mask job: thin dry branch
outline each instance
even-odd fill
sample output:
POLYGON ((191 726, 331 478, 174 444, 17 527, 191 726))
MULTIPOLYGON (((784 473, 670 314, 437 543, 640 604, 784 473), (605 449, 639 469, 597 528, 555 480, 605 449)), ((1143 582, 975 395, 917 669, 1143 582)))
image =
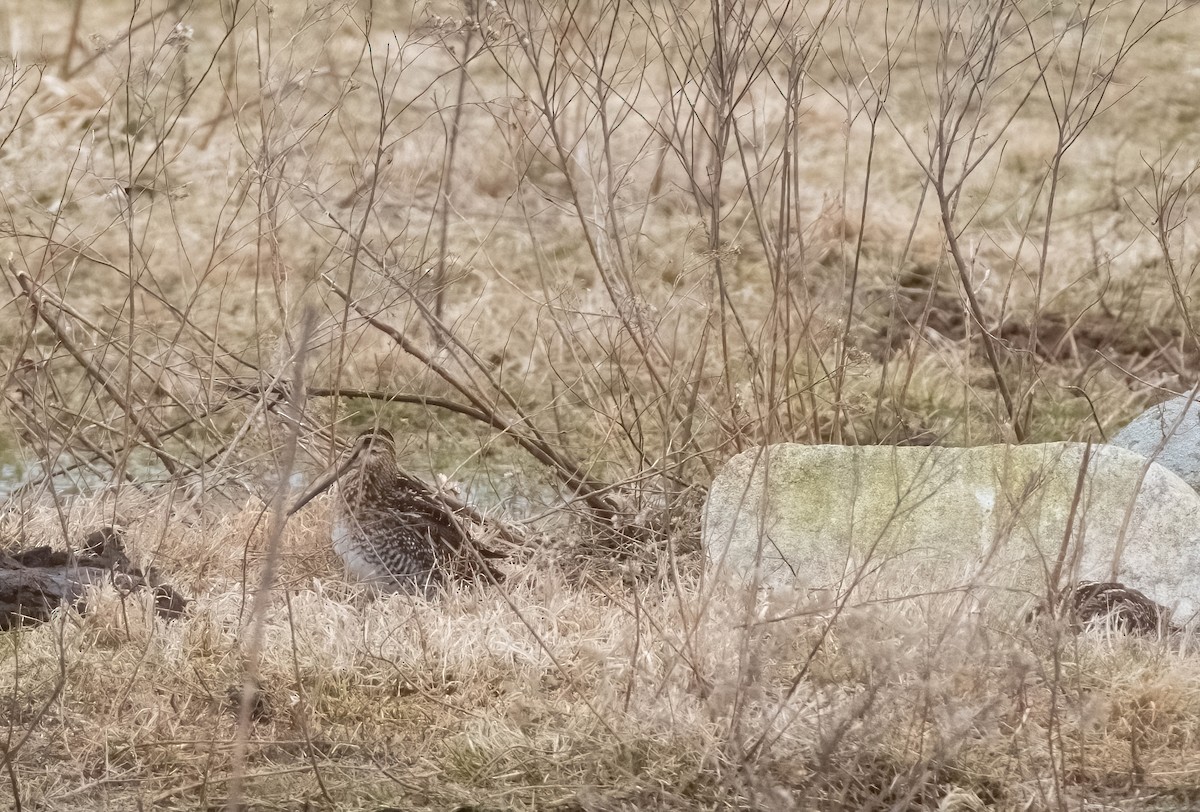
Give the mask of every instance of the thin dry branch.
POLYGON ((38 317, 50 328, 57 338, 91 379, 98 383, 121 409, 143 439, 146 445, 159 459, 170 474, 177 475, 181 469, 191 467, 166 451, 162 445, 160 434, 151 427, 144 418, 145 410, 139 406, 135 406, 113 382, 113 376, 96 366, 73 340, 54 315, 48 311, 46 298, 40 288, 27 273, 12 268, 10 264, 6 263, 7 270, 14 276, 38 317))
POLYGON ((326 276, 326 281, 330 288, 374 328, 390 338, 403 350, 414 357, 467 398, 479 418, 483 419, 552 470, 568 487, 577 492, 600 518, 607 520, 619 513, 616 504, 604 494, 613 486, 588 475, 584 467, 548 443, 537 430, 531 418, 519 412, 515 419, 507 418, 488 402, 478 390, 465 382, 413 342, 399 329, 381 319, 358 302, 351 299, 348 292, 326 276))

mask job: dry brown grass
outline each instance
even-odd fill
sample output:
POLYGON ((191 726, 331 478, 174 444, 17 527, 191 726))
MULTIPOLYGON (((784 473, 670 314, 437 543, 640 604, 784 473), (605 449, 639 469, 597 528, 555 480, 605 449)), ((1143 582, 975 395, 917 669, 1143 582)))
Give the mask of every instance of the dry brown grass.
POLYGON ((1028 3, 534 2, 391 4, 200 4, 8 4, 0 29, 0 268, 13 294, 0 311, 0 359, 12 460, 34 475, 43 461, 86 463, 89 475, 34 483, 5 505, 6 540, 61 545, 97 524, 125 524, 136 556, 196 598, 185 620, 153 621, 142 597, 100 593, 90 611, 0 638, 0 783, 28 808, 292 808, 825 809, 1173 809, 1200 803, 1200 695, 1191 643, 1071 636, 1050 627, 985 628, 864 602, 830 617, 783 593, 752 611, 750 596, 704 581, 687 522, 615 563, 585 521, 551 518, 515 560, 506 590, 470 589, 433 602, 368 599, 343 583, 319 502, 288 523, 257 647, 249 615, 269 545, 267 503, 293 472, 281 462, 299 416, 301 474, 331 461, 323 430, 381 420, 403 436, 406 466, 463 482, 464 493, 526 516, 562 506, 559 481, 504 438, 533 426, 591 477, 624 486, 613 502, 695 514, 694 493, 735 450, 757 442, 947 442, 1098 438, 1149 402, 1191 387, 1199 355, 1190 304, 1196 292, 1192 189, 1200 74, 1189 68, 1200 21, 1185 5, 1028 3), (407 403, 313 396, 300 416, 264 390, 287 382, 308 312, 316 319, 304 383, 411 396, 407 403), (966 122, 947 147, 950 182, 977 156, 944 224, 928 174, 945 110, 966 122), (412 400, 420 395, 462 401, 467 391, 505 416, 510 432, 412 400), (998 19, 995 61, 970 51, 964 31, 998 19), (264 702, 239 730, 238 705, 245 674, 258 673, 264 702), (1063 108, 1100 100, 1099 115, 1075 109, 1076 142, 1059 144, 1063 108), (427 354, 423 362, 366 321, 377 316, 427 354), (713 11, 734 13, 713 36, 713 11))
MULTIPOLYGON (((235 763, 238 695, 247 657, 249 606, 242 582, 244 555, 253 581, 256 510, 250 509, 162 543, 160 556, 197 595, 188 617, 169 623, 152 618, 145 600, 102 590, 86 617, 65 611, 45 626, 4 636, 5 713, 15 733, 32 732, 12 765, 27 809, 193 808, 226 804, 234 774, 243 775, 241 797, 250 808, 451 808, 464 803, 480 808, 696 809, 1080 808, 1081 804, 1112 803, 1118 808, 1179 808, 1195 802, 1200 683, 1191 645, 1097 634, 1077 639, 1052 626, 984 628, 873 604, 851 605, 836 620, 799 597, 779 593, 755 612, 741 593, 688 578, 678 588, 614 581, 570 582, 551 564, 518 566, 503 594, 492 588, 467 588, 438 600, 369 599, 341 583, 333 566, 321 559, 327 528, 305 519, 288 534, 283 581, 266 614, 259 675, 261 694, 241 761, 235 763)), ((148 519, 131 530, 140 548, 163 527, 148 519)), ((56 523, 48 514, 31 522, 31 533, 56 523)))

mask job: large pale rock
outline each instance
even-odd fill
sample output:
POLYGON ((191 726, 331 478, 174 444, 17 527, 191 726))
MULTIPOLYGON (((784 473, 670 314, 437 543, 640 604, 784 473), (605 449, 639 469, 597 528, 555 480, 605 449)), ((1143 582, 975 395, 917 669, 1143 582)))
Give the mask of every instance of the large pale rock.
POLYGON ((1200 601, 1200 496, 1173 473, 1125 449, 1094 446, 1077 501, 1075 497, 1085 450, 1084 444, 1057 444, 955 448, 807 446, 784 444, 747 451, 731 459, 715 478, 705 508, 703 543, 715 568, 735 577, 841 595, 854 589, 853 600, 878 600, 947 593, 968 596, 973 607, 1005 605, 1013 611, 1044 598, 1055 571, 1064 585, 1078 579, 1119 580, 1171 608, 1175 622, 1188 622, 1200 601))
POLYGON ((1194 489, 1200 490, 1200 401, 1190 400, 1188 396, 1180 396, 1149 408, 1123 428, 1111 441, 1114 445, 1134 451, 1172 470, 1194 489))

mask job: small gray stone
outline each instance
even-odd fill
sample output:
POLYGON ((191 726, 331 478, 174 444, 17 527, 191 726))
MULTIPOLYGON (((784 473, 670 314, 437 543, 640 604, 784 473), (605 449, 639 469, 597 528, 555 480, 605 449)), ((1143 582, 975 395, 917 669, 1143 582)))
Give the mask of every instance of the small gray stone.
POLYGON ((1188 622, 1200 604, 1200 496, 1170 471, 1126 450, 1109 446, 1093 446, 1078 501, 1075 497, 1086 446, 1072 442, 1037 445, 954 448, 809 446, 786 444, 746 451, 726 463, 712 484, 705 509, 702 541, 714 569, 733 577, 840 597, 853 589, 855 602, 950 594, 969 597, 972 608, 1002 605, 1015 612, 1046 597, 1055 572, 1060 587, 1081 579, 1122 582, 1170 608, 1175 622, 1188 622))
POLYGON ((1185 394, 1149 408, 1124 427, 1112 440, 1110 444, 1134 451, 1172 470, 1193 488, 1200 491, 1200 401, 1190 400, 1185 394))

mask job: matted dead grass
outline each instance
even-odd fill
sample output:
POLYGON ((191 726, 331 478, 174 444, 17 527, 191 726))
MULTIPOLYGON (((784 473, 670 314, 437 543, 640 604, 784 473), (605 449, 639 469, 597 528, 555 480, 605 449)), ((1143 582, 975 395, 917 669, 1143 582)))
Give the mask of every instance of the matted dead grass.
MULTIPOLYGON (((247 808, 556 809, 1025 809, 1109 804, 1122 809, 1170 808, 1196 802, 1200 776, 1200 661, 1191 640, 1156 641, 1095 632, 1077 638, 1052 625, 983 628, 963 617, 923 616, 906 607, 851 602, 838 614, 815 610, 804 596, 778 593, 754 610, 742 592, 690 577, 673 584, 623 582, 606 573, 566 575, 550 561, 512 565, 506 587, 467 587, 430 602, 397 596, 375 600, 343 582, 327 554, 327 527, 306 513, 284 536, 281 587, 271 595, 262 623, 256 699, 244 738, 237 723, 252 634, 250 603, 260 567, 258 509, 247 508, 198 532, 148 521, 129 528, 136 554, 158 539, 156 563, 195 596, 187 617, 170 623, 153 617, 145 597, 98 590, 85 617, 65 610, 44 626, 3 635, 3 683, 12 771, 26 809, 216 809, 238 796, 247 808)), ((54 536, 49 513, 27 530, 54 536)))

